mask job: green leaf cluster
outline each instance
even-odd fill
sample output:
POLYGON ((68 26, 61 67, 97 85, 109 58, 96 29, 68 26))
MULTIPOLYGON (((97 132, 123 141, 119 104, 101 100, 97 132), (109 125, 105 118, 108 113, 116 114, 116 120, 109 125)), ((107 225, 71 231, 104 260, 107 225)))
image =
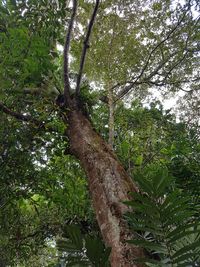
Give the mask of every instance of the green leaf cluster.
POLYGON ((83 234, 79 226, 71 224, 65 227, 65 238, 57 240, 57 245, 59 250, 63 252, 62 259, 65 259, 67 266, 84 266, 105 267, 110 267, 108 259, 111 251, 109 247, 106 248, 101 238, 96 235, 92 234, 83 234))
POLYGON ((133 208, 133 212, 128 213, 126 217, 132 230, 137 232, 135 240, 128 240, 129 243, 142 247, 147 251, 151 258, 143 259, 138 259, 139 262, 144 262, 149 263, 149 266, 178 266, 198 266, 200 263, 200 225, 196 215, 195 207, 188 195, 182 193, 175 185, 174 180, 168 171, 166 167, 162 165, 154 164, 145 169, 142 173, 138 173, 136 179, 140 188, 140 192, 132 193, 133 200, 126 202, 127 205, 133 208))

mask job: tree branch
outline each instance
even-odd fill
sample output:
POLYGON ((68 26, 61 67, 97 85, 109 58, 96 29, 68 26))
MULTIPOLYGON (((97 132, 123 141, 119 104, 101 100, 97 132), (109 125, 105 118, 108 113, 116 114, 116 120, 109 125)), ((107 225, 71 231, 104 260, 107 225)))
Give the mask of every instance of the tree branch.
POLYGON ((89 22, 87 31, 83 46, 81 58, 80 63, 79 71, 77 80, 76 91, 76 97, 78 97, 80 93, 80 87, 83 71, 85 61, 87 50, 89 47, 89 39, 91 34, 92 28, 94 24, 95 19, 98 9, 100 1, 98 0, 96 0, 96 3, 91 17, 90 22, 89 22))
POLYGON ((69 73, 69 52, 71 37, 72 32, 75 18, 76 13, 77 9, 77 0, 73 0, 73 4, 72 13, 69 23, 68 30, 66 36, 66 38, 64 48, 64 101, 69 107, 71 104, 70 90, 69 73))
POLYGON ((126 84, 128 83, 128 85, 125 86, 117 95, 115 102, 116 102, 120 99, 124 97, 135 85, 138 85, 143 83, 145 82, 139 82, 135 81, 135 82, 126 82, 126 84))
POLYGON ((1 102, 0 103, 0 110, 1 110, 5 113, 19 120, 26 122, 30 122, 38 126, 42 126, 42 122, 39 121, 33 118, 31 117, 33 116, 28 115, 24 115, 20 113, 18 113, 10 109, 5 105, 1 102))
MULTIPOLYGON (((134 85, 143 83, 147 83, 143 81, 142 82, 138 82, 141 77, 142 77, 148 66, 151 58, 156 50, 161 47, 161 45, 167 41, 174 33, 179 27, 184 19, 188 10, 190 6, 190 3, 188 3, 188 9, 186 9, 183 15, 177 23, 176 26, 171 29, 165 38, 158 43, 151 51, 149 54, 145 64, 144 65, 140 73, 135 79, 134 81, 130 82, 131 83, 120 91, 117 97, 117 99, 119 99, 123 97, 132 89, 134 85)), ((161 63, 161 67, 166 64, 166 62, 162 62, 164 63, 161 63)), ((158 66, 158 69, 157 72, 160 68, 160 66, 158 66)))
MULTIPOLYGON (((179 65, 185 60, 187 56, 190 51, 188 48, 188 45, 189 39, 191 35, 191 31, 190 33, 190 34, 188 34, 185 44, 185 46, 183 50, 183 55, 180 59, 175 62, 167 72, 165 75, 164 80, 163 78, 162 83, 165 82, 174 69, 179 65), (185 50, 185 54, 184 52, 185 50)), ((193 31, 199 20, 199 16, 196 21, 192 30, 190 30, 193 31)), ((150 78, 151 80, 151 77, 150 78)))
POLYGON ((177 51, 171 54, 165 59, 164 58, 162 62, 161 60, 161 62, 152 73, 148 75, 148 77, 144 80, 149 80, 154 76, 159 73, 157 72, 160 70, 178 53, 177 51))
POLYGON ((31 123, 41 129, 45 129, 51 132, 56 132, 58 131, 54 128, 49 126, 46 128, 45 126, 45 122, 41 121, 38 120, 29 115, 25 115, 14 111, 9 108, 4 104, 0 101, 0 110, 12 117, 13 117, 18 120, 25 122, 27 122, 31 123))
POLYGON ((190 7, 190 2, 192 1, 189 1, 187 5, 188 5, 188 7, 185 11, 183 15, 177 23, 175 27, 171 29, 165 38, 154 47, 150 53, 146 62, 146 63, 143 68, 140 74, 136 79, 136 81, 141 77, 148 66, 150 60, 154 52, 164 43, 169 39, 178 28, 180 26, 186 15, 186 14, 190 7))

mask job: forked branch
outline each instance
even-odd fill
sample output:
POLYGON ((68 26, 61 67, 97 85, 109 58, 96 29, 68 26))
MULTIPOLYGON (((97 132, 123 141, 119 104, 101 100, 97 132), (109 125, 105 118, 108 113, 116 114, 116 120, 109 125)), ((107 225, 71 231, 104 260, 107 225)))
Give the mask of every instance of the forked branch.
POLYGON ((96 2, 91 18, 89 22, 87 31, 83 45, 82 53, 80 63, 79 71, 77 79, 76 92, 76 97, 78 97, 80 93, 80 87, 83 71, 85 61, 87 50, 89 47, 89 39, 91 34, 92 28, 94 24, 95 20, 99 5, 100 1, 98 0, 96 0, 96 2))

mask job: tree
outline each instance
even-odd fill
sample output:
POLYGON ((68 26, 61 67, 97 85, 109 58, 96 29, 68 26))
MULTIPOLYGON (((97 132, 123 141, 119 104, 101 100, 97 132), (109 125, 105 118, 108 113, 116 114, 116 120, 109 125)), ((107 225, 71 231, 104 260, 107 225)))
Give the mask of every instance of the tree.
POLYGON ((134 257, 144 257, 144 250, 129 244, 124 241, 133 238, 132 233, 128 228, 123 215, 130 209, 122 202, 131 198, 128 192, 137 192, 138 188, 126 172, 117 158, 112 149, 94 128, 86 113, 86 103, 82 103, 82 84, 83 70, 90 70, 87 77, 94 79, 96 86, 100 83, 108 87, 110 103, 110 108, 113 109, 113 102, 117 102, 133 90, 138 94, 143 90, 146 94, 148 87, 154 86, 168 87, 172 90, 177 90, 181 84, 197 83, 198 73, 194 70, 197 64, 197 24, 199 19, 193 17, 191 9, 198 4, 190 1, 183 6, 174 7, 169 0, 165 3, 144 1, 142 5, 146 4, 148 8, 142 8, 141 4, 121 1, 102 1, 101 6, 98 0, 96 2, 85 35, 81 32, 82 22, 87 21, 93 5, 89 2, 80 1, 80 7, 77 12, 77 1, 73 0, 73 8, 66 9, 65 1, 59 1, 59 5, 53 1, 49 6, 46 0, 39 3, 32 1, 3 1, 1 5, 2 20, 1 25, 1 36, 2 44, 0 49, 4 58, 1 62, 1 91, 5 101, 0 103, 1 110, 6 114, 22 122, 23 128, 26 123, 37 130, 38 134, 52 132, 56 137, 60 135, 59 126, 65 128, 64 135, 68 141, 68 148, 65 152, 75 156, 79 161, 87 176, 90 192, 98 223, 106 245, 112 248, 110 261, 112 266, 141 266, 133 263, 134 257), (64 47, 64 90, 62 95, 59 68, 55 67, 58 62, 55 51, 56 42, 61 39, 63 22, 66 15, 65 10, 71 12, 64 47), (102 52, 110 35, 111 35, 110 47, 114 47, 110 52, 108 64, 107 59, 103 57, 102 52), (61 92, 56 100, 57 108, 51 101, 51 94, 55 91, 61 92), (71 73, 69 66, 70 47, 71 43, 71 54, 74 60, 71 73), (90 46, 93 48, 87 63, 85 65, 86 53, 90 46), (70 78, 75 72, 75 93, 72 93, 74 79, 70 78), (102 16, 97 18, 96 27, 93 29, 98 10, 102 16), (120 33, 120 39, 114 34, 115 30, 120 33), (98 37, 101 45, 94 45, 98 37), (71 42, 73 27, 75 39, 71 42), (94 34, 89 44, 92 30, 94 34), (112 29, 108 23, 112 21, 112 29), (116 64, 120 65, 120 68, 115 68, 116 64), (78 65, 77 58, 81 58, 78 65), (77 21, 74 28, 75 17, 77 21), (161 17, 164 10, 165 16, 161 17), (138 16, 132 16, 138 12, 138 16), (125 40, 125 46, 121 42, 125 40), (83 43, 83 49, 79 48, 83 43), (119 57, 121 51, 123 56, 119 57))

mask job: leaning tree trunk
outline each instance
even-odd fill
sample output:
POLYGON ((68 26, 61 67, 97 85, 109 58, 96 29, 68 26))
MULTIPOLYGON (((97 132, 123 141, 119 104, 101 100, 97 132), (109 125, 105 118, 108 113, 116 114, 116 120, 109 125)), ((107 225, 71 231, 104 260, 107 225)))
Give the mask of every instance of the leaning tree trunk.
POLYGON ((98 133, 97 134, 88 120, 80 111, 74 110, 68 114, 68 122, 67 135, 69 139, 70 147, 70 152, 74 154, 79 159, 82 166, 86 173, 88 180, 89 188, 97 220, 105 243, 112 248, 110 259, 111 265, 113 267, 125 267, 144 266, 133 263, 133 259, 137 257, 143 257, 144 254, 142 249, 126 243, 125 240, 133 237, 133 235, 128 229, 126 223, 123 218, 123 214, 129 209, 122 202, 128 199, 130 191, 135 191, 136 189, 131 179, 127 174, 122 166, 110 148, 98 133))

